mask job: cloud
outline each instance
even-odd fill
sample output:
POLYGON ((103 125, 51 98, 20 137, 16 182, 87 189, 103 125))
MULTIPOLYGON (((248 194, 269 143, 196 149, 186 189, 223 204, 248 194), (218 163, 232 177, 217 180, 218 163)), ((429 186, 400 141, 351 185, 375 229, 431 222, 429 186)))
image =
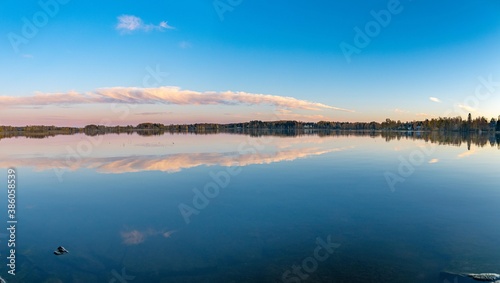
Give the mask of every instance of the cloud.
POLYGON ((435 159, 431 159, 428 163, 430 164, 434 164, 439 162, 439 159, 433 158, 435 159))
POLYGON ((159 27, 165 29, 174 29, 176 28, 167 24, 169 23, 165 21, 161 21, 163 22, 160 22, 159 27))
POLYGON ((14 106, 10 106, 11 109, 32 109, 30 110, 39 109, 43 109, 46 107, 42 106, 31 106, 18 105, 14 106))
POLYGON ((477 110, 469 106, 461 104, 458 105, 459 108, 469 112, 474 112, 477 110))
POLYGON ((116 26, 116 29, 122 32, 130 32, 138 30, 147 31, 155 30, 162 31, 166 29, 175 29, 174 27, 169 25, 168 22, 164 21, 160 22, 158 25, 150 24, 144 24, 141 18, 131 15, 122 15, 117 18, 118 22, 116 26))
POLYGON ((169 111, 158 111, 154 112, 147 112, 135 113, 134 115, 142 116, 159 115, 166 115, 173 114, 173 112, 169 111))
POLYGON ((201 92, 189 90, 183 90, 177 87, 167 87, 149 88, 119 87, 98 89, 94 91, 85 93, 80 93, 72 91, 65 93, 36 93, 32 96, 17 97, 11 96, 0 96, 0 105, 8 106, 19 105, 61 105, 84 104, 111 103, 138 104, 163 104, 186 105, 271 105, 279 108, 311 110, 315 111, 322 110, 333 110, 349 112, 355 112, 352 110, 336 107, 320 103, 301 100, 291 97, 252 93, 227 91, 223 92, 213 92, 211 91, 201 92))
POLYGON ((280 109, 276 111, 278 112, 278 113, 283 115, 287 114, 291 114, 292 112, 291 110, 287 109, 280 109))
POLYGON ((134 230, 124 231, 120 232, 123 242, 126 245, 137 245, 143 243, 147 238, 151 236, 160 235, 165 238, 170 238, 173 233, 177 232, 176 230, 166 231, 165 230, 159 231, 153 229, 149 229, 142 231, 135 229, 134 230))
POLYGON ((133 31, 140 28, 143 24, 142 20, 139 18, 135 16, 129 15, 123 15, 118 17, 118 23, 116 27, 119 30, 124 30, 133 31))
POLYGON ((182 41, 179 43, 179 47, 183 49, 186 49, 192 47, 191 43, 190 43, 186 41, 182 41))
POLYGON ((437 103, 441 103, 441 100, 435 97, 429 97, 429 101, 430 100, 437 103))
POLYGON ((279 117, 280 120, 291 120, 310 121, 328 121, 332 119, 332 117, 317 114, 315 115, 308 115, 291 113, 289 114, 280 114, 274 117, 279 117))
POLYGON ((393 111, 396 113, 401 113, 399 114, 404 113, 408 113, 408 111, 402 110, 397 108, 393 111))
POLYGON ((422 117, 426 117, 431 116, 429 114, 425 113, 417 113, 416 116, 422 117))

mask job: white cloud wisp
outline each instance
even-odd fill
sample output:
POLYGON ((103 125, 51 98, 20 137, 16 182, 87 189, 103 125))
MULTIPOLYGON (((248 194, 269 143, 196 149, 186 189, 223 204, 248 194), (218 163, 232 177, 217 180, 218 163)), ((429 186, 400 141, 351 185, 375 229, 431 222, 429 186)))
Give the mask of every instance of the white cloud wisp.
POLYGON ((169 25, 168 22, 164 21, 160 22, 158 25, 150 24, 145 24, 141 18, 131 15, 122 15, 117 18, 118 22, 116 26, 116 29, 122 32, 130 32, 138 30, 146 31, 150 31, 154 30, 161 31, 168 29, 175 29, 174 27, 169 25))

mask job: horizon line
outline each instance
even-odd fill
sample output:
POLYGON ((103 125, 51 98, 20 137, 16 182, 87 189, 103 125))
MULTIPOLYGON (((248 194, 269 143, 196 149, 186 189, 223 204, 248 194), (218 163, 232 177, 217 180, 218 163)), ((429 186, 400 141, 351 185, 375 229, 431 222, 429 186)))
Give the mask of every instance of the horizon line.
MULTIPOLYGON (((241 122, 231 122, 227 123, 213 122, 206 122, 184 123, 167 124, 159 122, 141 122, 135 125, 127 124, 129 125, 110 125, 97 123, 93 123, 87 124, 83 126, 62 126, 39 124, 28 124, 24 126, 0 125, 0 127, 15 127, 19 128, 28 127, 46 127, 69 128, 84 128, 87 126, 92 126, 119 127, 130 127, 128 126, 136 127, 142 124, 158 124, 166 126, 178 126, 202 124, 223 125, 242 124, 254 122, 270 123, 277 122, 294 122, 306 124, 317 124, 321 122, 334 123, 344 123, 353 124, 357 123, 364 124, 376 123, 381 124, 389 120, 393 122, 404 124, 410 123, 421 122, 444 119, 457 119, 459 118, 466 122, 468 120, 463 120, 463 117, 459 116, 454 116, 444 117, 438 116, 440 117, 427 118, 423 120, 416 120, 408 121, 394 120, 390 118, 387 118, 383 121, 357 121, 353 122, 343 121, 325 120, 321 120, 314 122, 309 122, 298 120, 290 120, 286 119, 280 120, 269 120, 265 121, 259 120, 253 120, 241 122)), ((498 123, 500 120, 493 117, 489 119, 484 116, 477 116, 472 118, 472 122, 477 119, 485 118, 488 123, 493 119, 498 123)), ((500 114, 498 117, 500 118, 500 114)))

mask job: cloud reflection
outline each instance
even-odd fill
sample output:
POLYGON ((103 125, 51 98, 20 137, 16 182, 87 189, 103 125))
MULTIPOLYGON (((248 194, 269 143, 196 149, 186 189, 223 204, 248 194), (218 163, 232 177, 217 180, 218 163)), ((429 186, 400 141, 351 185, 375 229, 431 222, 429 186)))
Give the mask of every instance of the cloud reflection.
POLYGON ((121 232, 121 236, 123 240, 123 243, 127 245, 136 245, 141 243, 144 242, 145 238, 146 238, 145 233, 141 232, 137 230, 131 230, 133 231, 121 232))
POLYGON ((241 154, 233 152, 221 153, 183 153, 167 155, 151 155, 116 157, 82 158, 78 159, 67 156, 57 157, 4 158, 0 162, 0 167, 33 167, 38 171, 50 170, 56 168, 60 170, 65 169, 72 171, 84 168, 87 169, 93 169, 97 172, 101 173, 116 174, 149 171, 159 171, 171 173, 200 166, 244 166, 275 163, 286 161, 292 161, 297 159, 326 154, 326 153, 343 151, 354 147, 346 147, 329 149, 313 148, 304 148, 283 150, 278 152, 241 154))
POLYGON ((135 229, 133 230, 121 231, 120 234, 125 245, 137 245, 143 243, 148 237, 160 235, 165 238, 169 238, 173 233, 177 232, 177 230, 166 231, 164 230, 158 231, 153 229, 149 229, 142 231, 135 229))
POLYGON ((472 150, 469 150, 458 155, 457 154, 457 158, 463 158, 468 157, 475 154, 476 152, 476 150, 474 149, 470 149, 472 150))

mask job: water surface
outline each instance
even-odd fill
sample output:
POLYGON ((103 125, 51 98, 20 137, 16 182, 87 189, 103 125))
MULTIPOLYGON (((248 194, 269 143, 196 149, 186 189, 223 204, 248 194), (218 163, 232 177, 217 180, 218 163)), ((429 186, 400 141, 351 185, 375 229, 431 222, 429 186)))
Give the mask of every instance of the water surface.
POLYGON ((245 135, 224 133, 211 135, 173 134, 144 136, 133 134, 87 136, 82 134, 35 139, 21 137, 1 139, 0 167, 4 170, 0 182, 7 184, 7 168, 16 168, 18 181, 18 215, 16 276, 7 275, 7 252, 6 233, 0 234, 0 252, 5 263, 0 266, 0 274, 9 282, 438 282, 439 271, 480 272, 500 272, 500 204, 500 152, 495 136, 475 141, 457 136, 438 139, 369 135, 245 135), (332 252, 322 253, 327 259, 314 258, 319 239, 336 244, 332 252), (66 247, 71 254, 56 256, 51 252, 59 245, 66 247), (294 264, 302 269, 294 274, 294 264))

